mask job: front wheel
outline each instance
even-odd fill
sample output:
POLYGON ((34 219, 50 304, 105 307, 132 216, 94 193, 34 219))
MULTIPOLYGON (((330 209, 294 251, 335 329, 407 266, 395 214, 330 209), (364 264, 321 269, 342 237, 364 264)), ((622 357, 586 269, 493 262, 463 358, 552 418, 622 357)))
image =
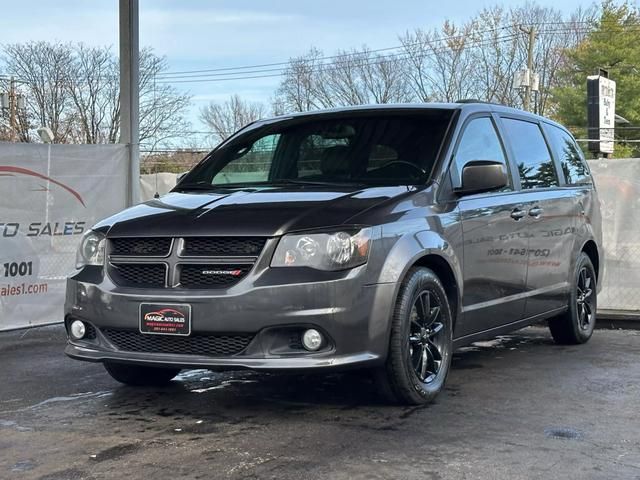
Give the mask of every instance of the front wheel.
POLYGON ((180 371, 180 369, 155 367, 150 367, 109 362, 105 362, 104 367, 111 377, 121 383, 132 386, 163 386, 169 383, 180 371))
POLYGON ((571 288, 568 310, 562 314, 549 320, 548 324, 555 343, 568 345, 573 344, 581 344, 587 342, 591 337, 595 326, 597 305, 596 278, 595 270, 589 256, 582 251, 577 260, 571 288))
POLYGON ((377 372, 378 384, 385 396, 400 403, 417 405, 431 402, 443 388, 450 367, 452 354, 452 317, 447 296, 442 284, 434 272, 428 268, 411 268, 402 284, 393 314, 388 357, 385 366, 377 372))

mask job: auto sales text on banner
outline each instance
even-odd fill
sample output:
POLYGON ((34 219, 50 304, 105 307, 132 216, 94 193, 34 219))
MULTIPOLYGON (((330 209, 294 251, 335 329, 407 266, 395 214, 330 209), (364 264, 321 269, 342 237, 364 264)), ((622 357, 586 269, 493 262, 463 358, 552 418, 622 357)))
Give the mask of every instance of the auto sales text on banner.
POLYGON ((66 276, 74 270, 76 249, 83 234, 97 221, 125 207, 126 191, 126 147, 122 145, 57 145, 0 143, 0 330, 62 322, 66 276))

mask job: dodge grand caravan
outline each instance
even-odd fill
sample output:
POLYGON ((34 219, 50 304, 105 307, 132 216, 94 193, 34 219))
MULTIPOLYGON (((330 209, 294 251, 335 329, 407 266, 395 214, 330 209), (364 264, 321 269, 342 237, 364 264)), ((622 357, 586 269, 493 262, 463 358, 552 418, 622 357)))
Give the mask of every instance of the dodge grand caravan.
POLYGON ((101 362, 115 379, 129 385, 156 385, 168 382, 183 368, 299 371, 360 368, 372 371, 382 392, 402 403, 427 403, 444 387, 454 348, 545 320, 556 343, 581 344, 591 337, 596 319, 596 296, 603 267, 599 203, 586 161, 572 136, 562 126, 539 116, 492 104, 463 102, 452 104, 370 106, 297 114, 252 123, 225 141, 182 178, 171 193, 123 211, 95 225, 80 244, 76 270, 68 280, 64 318, 69 338, 66 353, 75 359, 101 362))

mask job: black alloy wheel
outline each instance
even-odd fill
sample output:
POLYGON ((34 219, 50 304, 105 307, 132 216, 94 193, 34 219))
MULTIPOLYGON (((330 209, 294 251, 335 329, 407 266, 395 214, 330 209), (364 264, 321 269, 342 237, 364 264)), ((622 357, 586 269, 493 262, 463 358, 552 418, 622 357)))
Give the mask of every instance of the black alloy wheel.
POLYGON ((431 402, 443 388, 450 368, 453 345, 452 339, 453 319, 446 292, 440 280, 432 270, 422 267, 413 267, 408 272, 400 287, 392 318, 389 350, 385 366, 375 372, 380 393, 390 401, 405 404, 417 405, 431 402))
POLYGON ((435 380, 442 366, 443 356, 443 351, 446 347, 444 325, 440 320, 441 308, 437 296, 432 294, 430 290, 423 290, 418 294, 410 314, 410 332, 408 338, 409 345, 407 349, 410 361, 416 375, 421 382, 430 383, 435 380))
POLYGON ((581 252, 577 259, 572 278, 567 311, 547 321, 555 343, 568 345, 585 343, 591 338, 595 326, 597 314, 597 277, 592 263, 587 253, 581 252))
POLYGON ((578 276, 576 298, 576 305, 578 325, 583 330, 588 330, 595 319, 595 296, 593 288, 595 285, 595 280, 592 275, 593 273, 587 266, 583 266, 579 272, 578 276))

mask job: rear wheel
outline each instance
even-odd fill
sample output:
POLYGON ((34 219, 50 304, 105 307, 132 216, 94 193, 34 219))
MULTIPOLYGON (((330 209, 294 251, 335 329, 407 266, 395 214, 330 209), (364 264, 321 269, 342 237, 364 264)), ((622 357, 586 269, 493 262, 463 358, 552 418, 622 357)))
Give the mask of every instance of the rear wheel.
POLYGON ((591 337, 595 326, 597 305, 596 282, 595 270, 589 256, 582 251, 577 260, 572 285, 569 306, 568 310, 562 314, 549 320, 549 327, 555 342, 559 344, 581 344, 587 342, 591 337))
POLYGON ((378 383, 382 393, 391 400, 406 404, 425 404, 431 402, 443 388, 450 367, 452 354, 452 318, 446 293, 439 279, 434 272, 426 268, 411 268, 402 284, 393 314, 388 358, 385 366, 377 372, 378 383))
POLYGON ((150 367, 109 362, 105 362, 104 367, 111 377, 123 384, 134 386, 162 386, 168 384, 180 371, 180 369, 156 367, 150 367))

